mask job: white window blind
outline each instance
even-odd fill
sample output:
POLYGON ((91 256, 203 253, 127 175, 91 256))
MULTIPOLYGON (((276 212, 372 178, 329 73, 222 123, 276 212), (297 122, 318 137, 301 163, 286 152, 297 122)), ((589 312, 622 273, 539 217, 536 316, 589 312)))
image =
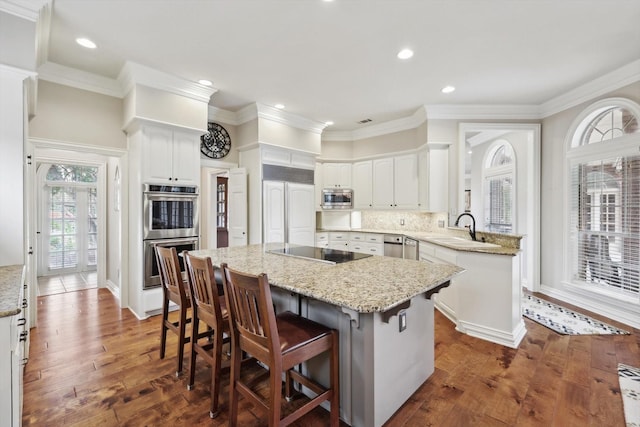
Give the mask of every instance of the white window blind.
POLYGON ((485 193, 486 198, 485 205, 485 226, 487 230, 497 232, 511 232, 513 224, 513 196, 512 173, 504 175, 487 177, 485 193))
POLYGON ((614 292, 635 295, 639 295, 640 261, 640 156, 627 156, 580 162, 574 163, 571 167, 571 200, 570 237, 574 251, 572 271, 574 281, 607 289, 614 292))

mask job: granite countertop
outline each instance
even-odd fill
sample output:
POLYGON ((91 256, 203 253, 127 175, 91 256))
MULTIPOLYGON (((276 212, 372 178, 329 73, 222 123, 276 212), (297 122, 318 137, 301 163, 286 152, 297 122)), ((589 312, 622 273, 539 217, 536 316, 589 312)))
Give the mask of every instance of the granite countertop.
POLYGON ((409 260, 380 256, 375 256, 334 265, 321 262, 267 253, 266 250, 283 247, 283 243, 272 243, 237 247, 190 251, 195 256, 210 256, 215 267, 225 262, 233 269, 256 275, 265 272, 271 285, 338 306, 345 307, 361 313, 384 312, 422 293, 426 292, 447 281, 465 270, 457 266, 445 264, 433 264, 415 260, 409 260))
MULTIPOLYGON (((489 254, 513 256, 517 255, 521 250, 516 247, 512 247, 511 242, 514 240, 518 241, 523 236, 509 235, 505 240, 509 240, 508 242, 500 240, 500 234, 490 233, 493 241, 500 246, 489 246, 483 247, 480 243, 476 246, 458 245, 446 241, 442 241, 441 238, 461 237, 462 239, 472 241, 468 236, 468 232, 464 231, 442 229, 442 231, 436 232, 432 232, 405 230, 358 229, 342 230, 322 229, 318 229, 317 232, 355 232, 402 235, 417 240, 441 246, 458 251, 484 253, 489 254)), ((485 232, 478 232, 479 234, 485 232)))
POLYGON ((0 266, 0 317, 12 316, 21 313, 22 302, 20 298, 22 283, 24 266, 21 265, 0 266))

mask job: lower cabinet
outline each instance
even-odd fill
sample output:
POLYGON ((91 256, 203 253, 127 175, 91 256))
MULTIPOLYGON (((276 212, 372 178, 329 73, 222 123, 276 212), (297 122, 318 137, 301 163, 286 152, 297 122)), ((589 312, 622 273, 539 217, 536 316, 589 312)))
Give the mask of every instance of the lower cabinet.
POLYGON ((0 427, 16 427, 22 425, 23 376, 25 355, 25 347, 28 333, 26 325, 27 308, 23 293, 24 287, 21 283, 21 290, 20 301, 24 302, 20 313, 10 316, 0 317, 0 427))
POLYGON ((350 236, 349 250, 353 252, 364 253, 375 255, 384 255, 384 248, 383 235, 375 233, 354 233, 352 232, 350 236))

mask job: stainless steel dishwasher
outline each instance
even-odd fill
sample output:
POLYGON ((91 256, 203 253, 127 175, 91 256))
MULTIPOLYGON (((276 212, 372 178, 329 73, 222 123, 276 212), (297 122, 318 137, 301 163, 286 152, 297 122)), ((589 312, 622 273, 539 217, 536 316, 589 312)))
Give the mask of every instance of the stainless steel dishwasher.
POLYGON ((394 257, 399 258, 403 258, 403 241, 404 237, 403 235, 385 234, 384 237, 384 256, 394 257))
POLYGON ((417 260, 419 259, 419 241, 414 239, 405 237, 404 242, 404 259, 408 259, 417 260))

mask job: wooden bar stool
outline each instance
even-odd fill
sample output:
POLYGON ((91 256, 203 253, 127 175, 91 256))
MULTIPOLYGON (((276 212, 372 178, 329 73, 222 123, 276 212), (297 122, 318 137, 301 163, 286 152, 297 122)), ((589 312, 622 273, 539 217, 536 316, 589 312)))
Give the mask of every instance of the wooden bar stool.
POLYGON ((186 333, 186 324, 191 322, 191 318, 187 316, 187 311, 191 306, 191 301, 187 293, 186 286, 181 274, 179 261, 175 247, 166 247, 156 246, 155 250, 157 263, 163 291, 162 324, 160 350, 160 357, 162 360, 165 356, 167 331, 170 330, 178 335, 178 356, 176 376, 180 375, 183 367, 184 345, 190 342, 190 338, 186 333), (179 307, 179 319, 175 322, 171 322, 168 317, 169 313, 169 305, 171 301, 179 307))
POLYGON ((211 400, 210 417, 215 418, 218 414, 222 349, 224 343, 229 342, 230 333, 227 308, 223 298, 219 297, 213 266, 209 257, 201 258, 189 255, 185 250, 183 255, 187 272, 188 284, 192 304, 192 331, 199 331, 200 320, 208 326, 209 331, 200 334, 192 333, 194 337, 191 342, 189 378, 187 388, 192 391, 194 383, 196 355, 200 355, 211 367, 211 400), (202 343, 204 337, 209 338, 202 343), (223 338, 226 332, 227 338, 223 338))
POLYGON ((268 411, 268 426, 286 426, 303 416, 326 400, 330 401, 330 426, 338 427, 339 422, 339 366, 338 331, 290 312, 275 315, 267 276, 263 273, 257 276, 245 274, 228 268, 227 264, 222 264, 224 289, 231 327, 232 356, 230 386, 229 426, 237 425, 238 400, 240 393, 253 404, 268 411), (270 387, 269 398, 266 402, 246 384, 242 382, 240 376, 241 357, 242 351, 250 354, 269 368, 270 387), (330 387, 326 388, 311 379, 304 376, 291 368, 325 352, 330 352, 330 387), (285 395, 290 396, 292 379, 314 391, 318 395, 286 417, 281 418, 282 387, 282 372, 286 372, 285 395))

